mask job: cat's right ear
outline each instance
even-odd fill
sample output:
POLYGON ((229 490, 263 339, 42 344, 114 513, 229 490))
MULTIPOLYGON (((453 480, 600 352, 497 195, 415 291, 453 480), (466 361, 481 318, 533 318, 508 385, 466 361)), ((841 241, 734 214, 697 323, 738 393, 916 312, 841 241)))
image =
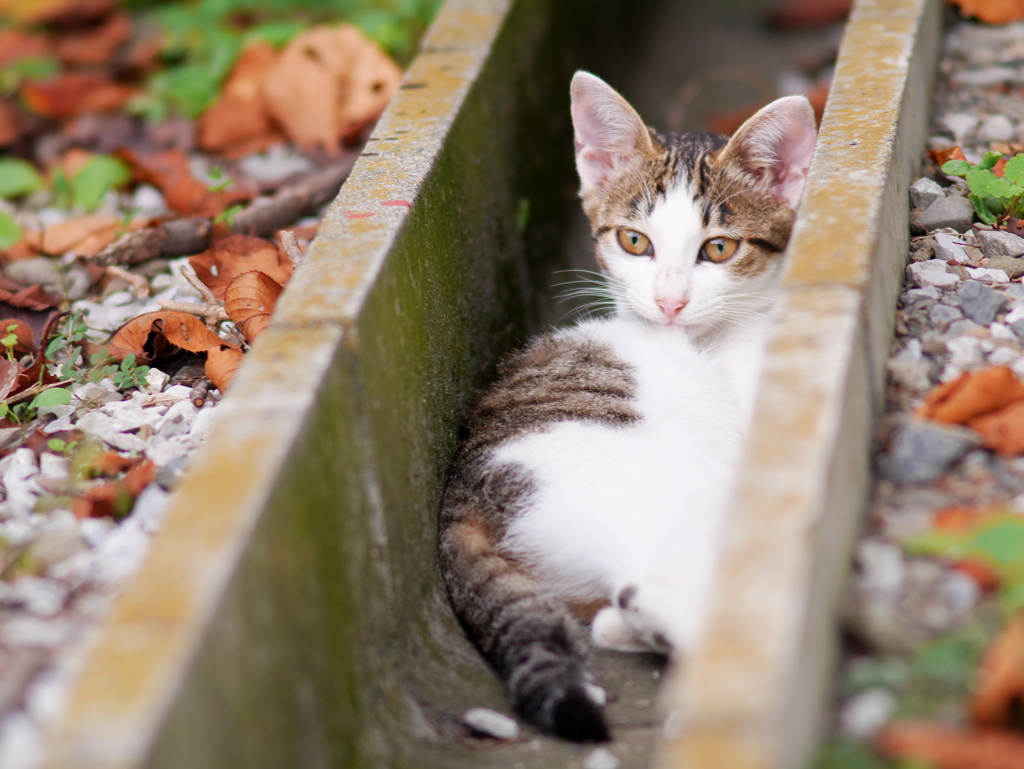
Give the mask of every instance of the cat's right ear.
POLYGON ((624 98, 597 76, 579 70, 573 78, 570 89, 572 118, 574 127, 576 162, 583 193, 602 186, 620 173, 622 169, 636 162, 642 157, 655 151, 650 135, 642 120, 624 98))

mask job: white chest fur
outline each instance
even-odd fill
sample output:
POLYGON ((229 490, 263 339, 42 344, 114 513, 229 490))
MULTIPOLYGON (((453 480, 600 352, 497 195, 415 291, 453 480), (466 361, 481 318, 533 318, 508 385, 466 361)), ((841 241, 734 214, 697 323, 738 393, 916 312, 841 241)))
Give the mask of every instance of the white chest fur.
POLYGON ((630 320, 614 319, 589 322, 563 333, 587 335, 611 346, 618 358, 634 367, 638 422, 618 428, 599 423, 565 422, 505 445, 495 457, 498 462, 519 464, 531 473, 536 489, 525 511, 512 522, 502 547, 532 564, 551 590, 565 597, 613 599, 625 586, 637 585, 676 647, 687 645, 697 631, 710 584, 723 519, 739 449, 739 421, 733 391, 712 361, 693 347, 681 329, 656 327, 630 320))

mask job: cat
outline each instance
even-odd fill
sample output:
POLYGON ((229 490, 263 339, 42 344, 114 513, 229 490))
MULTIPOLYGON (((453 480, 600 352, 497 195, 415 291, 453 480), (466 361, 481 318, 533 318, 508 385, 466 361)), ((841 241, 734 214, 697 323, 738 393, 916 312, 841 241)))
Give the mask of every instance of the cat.
POLYGON ((590 221, 599 265, 616 306, 613 315, 542 335, 501 365, 498 379, 470 408, 443 500, 440 523, 440 562, 450 601, 465 630, 500 675, 520 715, 546 731, 574 741, 608 740, 602 694, 588 663, 587 618, 593 642, 602 647, 684 656, 698 638, 711 586, 715 555, 760 363, 758 350, 816 137, 813 112, 804 97, 784 97, 761 109, 729 139, 715 135, 661 134, 647 128, 628 102, 602 80, 581 70, 570 87, 576 158, 584 210, 590 221))

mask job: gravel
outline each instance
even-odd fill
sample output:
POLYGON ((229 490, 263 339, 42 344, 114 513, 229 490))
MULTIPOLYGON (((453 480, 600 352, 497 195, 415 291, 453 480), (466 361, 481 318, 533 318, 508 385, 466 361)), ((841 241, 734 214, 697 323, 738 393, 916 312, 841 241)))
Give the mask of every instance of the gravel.
POLYGON ((974 212, 973 206, 966 198, 956 197, 944 197, 934 201, 918 214, 916 222, 923 229, 930 232, 937 229, 948 228, 958 231, 963 231, 970 227, 974 212))

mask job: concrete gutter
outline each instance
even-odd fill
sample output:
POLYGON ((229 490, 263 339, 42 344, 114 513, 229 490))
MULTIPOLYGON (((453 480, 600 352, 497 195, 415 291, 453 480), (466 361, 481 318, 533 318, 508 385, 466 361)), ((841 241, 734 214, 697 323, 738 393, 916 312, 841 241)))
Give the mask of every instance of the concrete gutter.
POLYGON ((836 643, 840 592, 870 480, 869 455, 874 419, 880 410, 897 300, 908 248, 908 186, 921 161, 941 31, 941 4, 936 0, 857 0, 846 32, 805 195, 789 249, 783 293, 770 341, 743 473, 732 513, 710 628, 693 658, 674 683, 670 740, 663 746, 658 765, 667 769, 793 769, 805 765, 828 712, 828 690, 836 643))
MULTIPOLYGON (((435 567, 436 511, 457 422, 471 389, 485 383, 497 358, 547 321, 541 294, 551 272, 564 264, 569 223, 578 217, 566 88, 575 67, 591 68, 615 81, 609 54, 619 42, 614 0, 448 0, 282 301, 221 409, 221 419, 175 498, 163 532, 86 658, 65 719, 49 741, 48 769, 332 767, 580 767, 587 752, 537 736, 484 751, 463 746, 454 716, 475 704, 508 709, 500 686, 461 633, 444 600, 435 567)), ((850 26, 801 216, 792 243, 786 288, 771 348, 713 626, 686 679, 669 683, 668 696, 684 715, 658 760, 672 769, 795 768, 811 747, 825 690, 838 588, 867 481, 871 415, 877 406, 906 244, 906 183, 920 153, 938 38, 939 0, 860 0, 850 26)), ((656 715, 612 705, 616 753, 627 766, 648 766, 660 726, 656 715)), ((623 702, 650 696, 633 688, 635 658, 616 655, 623 702)))

